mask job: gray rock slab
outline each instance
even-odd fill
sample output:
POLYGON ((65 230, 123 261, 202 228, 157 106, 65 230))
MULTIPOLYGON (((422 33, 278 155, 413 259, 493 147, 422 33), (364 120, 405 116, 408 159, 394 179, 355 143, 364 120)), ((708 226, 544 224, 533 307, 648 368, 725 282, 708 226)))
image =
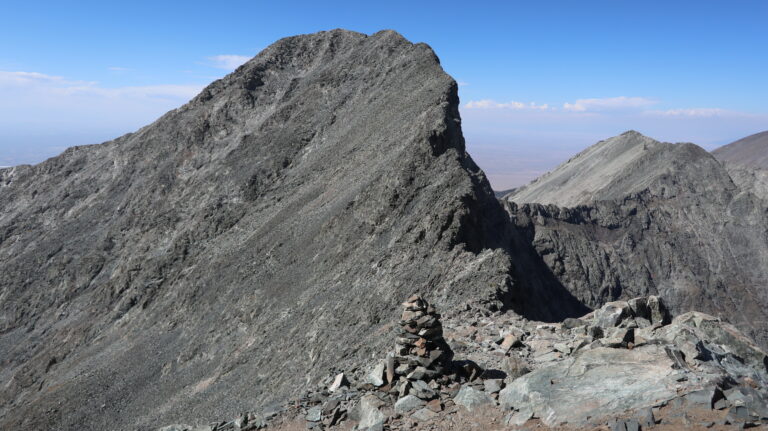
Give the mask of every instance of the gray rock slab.
POLYGON ((488 405, 495 405, 495 400, 488 394, 482 391, 476 389, 468 385, 463 385, 458 393, 454 398, 454 402, 458 405, 464 406, 467 410, 472 411, 478 407, 488 405))
POLYGON ((487 379, 483 381, 484 387, 485 392, 490 394, 497 393, 503 388, 504 383, 504 379, 487 379))
POLYGON ((376 387, 384 386, 385 382, 385 374, 387 363, 382 361, 376 365, 366 377, 366 381, 376 387))
POLYGON ((421 408, 412 414, 411 417, 416 419, 420 421, 427 421, 432 419, 439 415, 438 414, 429 409, 425 408, 421 408))
POLYGON ((307 421, 314 422, 319 422, 322 418, 322 408, 321 406, 317 406, 309 409, 305 417, 307 421))
POLYGON ((678 372, 661 347, 650 345, 631 350, 622 349, 598 348, 582 351, 575 356, 549 366, 538 369, 513 381, 499 393, 499 402, 505 408, 530 409, 549 427, 563 422, 580 425, 601 417, 608 417, 626 411, 654 405, 661 401, 675 397, 680 384, 677 380, 678 372))
POLYGON ((419 398, 414 395, 407 395, 397 400, 394 407, 395 411, 402 414, 424 407, 427 403, 425 401, 419 398))
POLYGON ((506 417, 505 421, 507 425, 514 426, 521 426, 533 417, 534 413, 532 409, 528 408, 524 408, 519 411, 511 413, 506 417))
POLYGON ((358 426, 363 429, 372 427, 383 424, 386 419, 385 414, 379 409, 384 403, 373 395, 364 395, 361 399, 357 407, 358 426))

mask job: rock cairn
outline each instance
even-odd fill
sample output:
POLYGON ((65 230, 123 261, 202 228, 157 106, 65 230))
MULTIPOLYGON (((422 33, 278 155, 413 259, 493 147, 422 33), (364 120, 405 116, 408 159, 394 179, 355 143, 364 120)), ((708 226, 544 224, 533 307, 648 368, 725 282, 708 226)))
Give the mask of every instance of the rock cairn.
POLYGON ((450 349, 443 338, 443 330, 440 320, 440 314, 419 295, 412 295, 402 304, 404 308, 399 325, 394 354, 387 360, 387 380, 393 389, 397 389, 401 396, 409 393, 415 382, 434 380, 444 375, 450 362, 450 349))

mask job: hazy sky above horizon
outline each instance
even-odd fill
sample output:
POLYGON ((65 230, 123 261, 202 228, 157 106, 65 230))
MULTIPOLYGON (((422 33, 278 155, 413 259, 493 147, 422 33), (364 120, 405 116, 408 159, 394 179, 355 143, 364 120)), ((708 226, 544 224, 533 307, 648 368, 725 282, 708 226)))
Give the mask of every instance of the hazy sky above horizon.
POLYGON ((285 2, 238 1, 216 2, 186 1, 135 1, 127 5, 101 1, 5 3, 0 18, 0 166, 40 162, 69 146, 97 143, 131 132, 190 99, 208 83, 223 76, 280 37, 342 27, 370 34, 382 29, 396 29, 411 41, 429 43, 440 58, 443 66, 460 84, 461 111, 467 148, 498 190, 520 185, 550 169, 599 140, 633 129, 659 140, 695 142, 707 150, 768 128, 768 85, 764 82, 768 65, 768 1, 670 1, 420 2, 285 2))

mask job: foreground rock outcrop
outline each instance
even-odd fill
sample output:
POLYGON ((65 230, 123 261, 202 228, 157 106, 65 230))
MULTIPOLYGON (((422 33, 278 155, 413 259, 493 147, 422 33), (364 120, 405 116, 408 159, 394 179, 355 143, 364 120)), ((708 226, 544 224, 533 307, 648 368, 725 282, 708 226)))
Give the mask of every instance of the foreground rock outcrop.
POLYGON ((736 325, 764 347, 768 346, 768 260, 768 204, 757 195, 736 185, 724 165, 696 145, 660 143, 633 131, 600 142, 534 182, 507 195, 507 210, 529 244, 544 261, 556 280, 589 307, 598 307, 609 301, 651 294, 662 296, 675 314, 695 310, 719 316, 736 325))
POLYGON ((403 392, 381 382, 383 369, 373 360, 372 373, 343 387, 323 387, 279 408, 243 414, 239 419, 198 427, 179 425, 179 429, 221 430, 280 429, 291 426, 315 429, 348 429, 354 424, 358 430, 455 429, 483 425, 498 429, 531 429, 539 426, 563 429, 653 429, 657 427, 735 429, 743 427, 768 426, 768 355, 731 325, 704 313, 692 312, 671 318, 662 301, 654 296, 610 303, 587 315, 555 324, 530 321, 506 313, 483 317, 465 313, 446 319, 446 338, 456 355, 439 377, 422 374, 415 379, 400 377, 415 383, 403 392), (469 363, 476 374, 466 373, 469 363))

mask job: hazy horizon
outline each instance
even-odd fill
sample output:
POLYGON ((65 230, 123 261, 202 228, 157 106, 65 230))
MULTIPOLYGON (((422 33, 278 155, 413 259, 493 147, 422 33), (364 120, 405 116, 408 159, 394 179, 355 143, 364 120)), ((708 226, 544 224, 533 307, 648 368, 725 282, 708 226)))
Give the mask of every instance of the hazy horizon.
POLYGON ((394 29, 414 43, 425 42, 434 49, 446 71, 458 81, 466 146, 497 190, 522 185, 598 141, 633 129, 661 141, 695 143, 709 150, 768 128, 768 112, 763 105, 768 93, 764 80, 768 57, 763 48, 768 40, 761 17, 768 16, 768 4, 757 1, 708 6, 693 2, 626 4, 604 1, 590 1, 590 7, 563 1, 547 5, 507 4, 479 7, 448 1, 439 6, 394 2, 382 7, 343 1, 330 6, 306 2, 299 6, 235 2, 212 10, 207 2, 163 3, 139 1, 126 6, 83 2, 75 6, 49 2, 46 15, 38 14, 38 5, 15 4, 6 7, 7 24, 0 28, 0 113, 0 166, 41 162, 71 146, 102 143, 147 125, 165 112, 183 104, 213 80, 221 78, 273 42, 287 36, 342 27, 370 34, 383 29, 394 29), (259 26, 253 26, 252 16, 259 16, 259 26))

